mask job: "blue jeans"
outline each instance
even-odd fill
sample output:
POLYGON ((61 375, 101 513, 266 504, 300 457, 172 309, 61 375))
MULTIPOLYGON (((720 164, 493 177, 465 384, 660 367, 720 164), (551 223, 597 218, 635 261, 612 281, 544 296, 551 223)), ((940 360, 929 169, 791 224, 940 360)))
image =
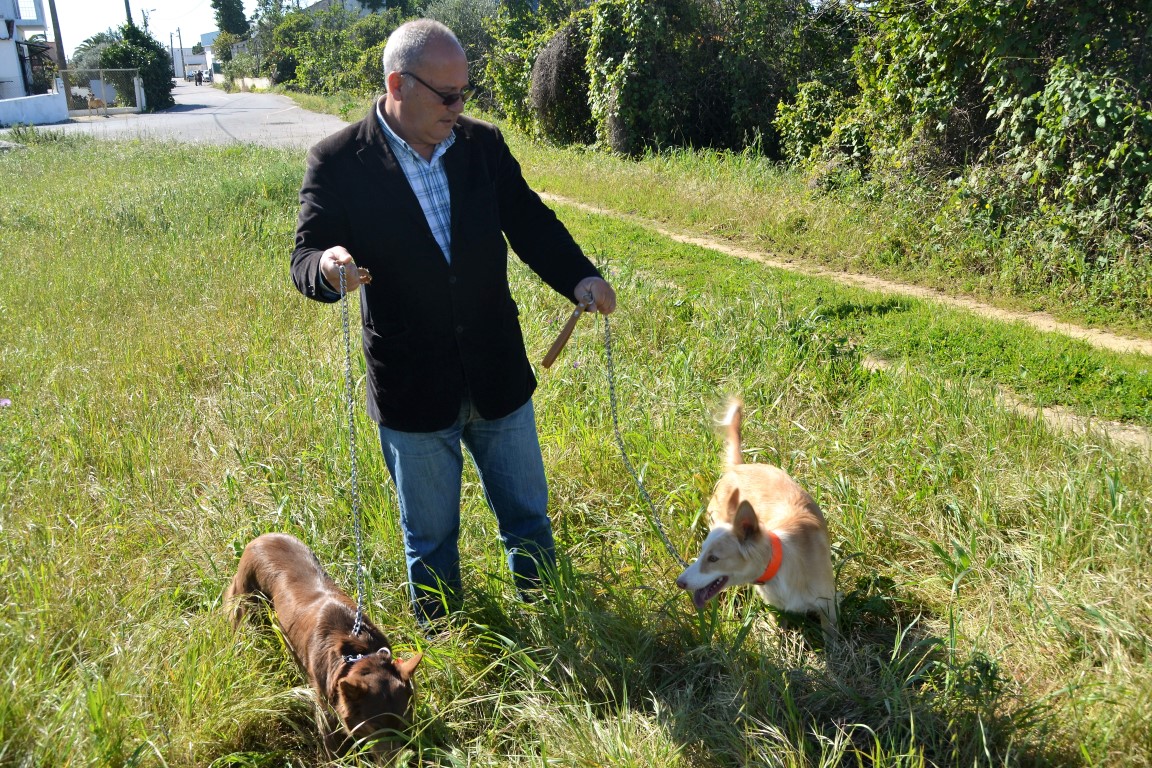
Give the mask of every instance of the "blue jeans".
POLYGON ((521 591, 539 586, 539 566, 552 567, 555 557, 553 534, 547 511, 548 491, 531 400, 507 417, 485 421, 466 399, 456 422, 444 430, 423 433, 401 432, 381 426, 379 430, 385 460, 397 490, 413 611, 423 625, 459 607, 461 590, 459 551, 461 480, 463 468, 462 442, 477 468, 488 505, 494 511, 515 583, 521 591))

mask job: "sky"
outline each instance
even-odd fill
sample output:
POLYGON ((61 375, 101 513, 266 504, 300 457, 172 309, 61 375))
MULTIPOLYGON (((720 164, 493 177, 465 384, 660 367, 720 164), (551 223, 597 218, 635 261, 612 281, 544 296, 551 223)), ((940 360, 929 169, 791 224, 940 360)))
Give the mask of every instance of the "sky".
MULTIPOLYGON (((179 47, 181 38, 185 48, 190 48, 200 41, 200 35, 216 31, 215 13, 209 0, 128 0, 134 22, 141 30, 145 26, 143 13, 147 12, 147 29, 166 48, 170 46, 179 47)), ((117 29, 128 20, 124 0, 55 0, 56 11, 65 50, 69 57, 83 41, 112 27, 117 29)), ((48 0, 43 0, 47 37, 54 39, 48 0)), ((244 0, 245 14, 251 16, 255 9, 255 0, 244 0)))

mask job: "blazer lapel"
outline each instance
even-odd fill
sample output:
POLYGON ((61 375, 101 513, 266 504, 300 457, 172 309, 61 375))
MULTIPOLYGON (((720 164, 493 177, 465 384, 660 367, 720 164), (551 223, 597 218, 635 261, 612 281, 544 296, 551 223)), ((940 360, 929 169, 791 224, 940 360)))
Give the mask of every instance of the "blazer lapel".
MULTIPOLYGON (((442 158, 449 187, 452 242, 462 242, 458 227, 464 220, 462 209, 467 201, 468 184, 471 149, 467 133, 458 126, 455 129, 455 141, 442 158)), ((453 249, 455 258, 463 249, 453 249)))
POLYGON ((372 180, 379 185, 388 209, 381 212, 382 216, 406 215, 412 218, 431 235, 431 230, 421 207, 390 147, 379 124, 374 106, 365 120, 361 134, 361 145, 356 154, 372 180))

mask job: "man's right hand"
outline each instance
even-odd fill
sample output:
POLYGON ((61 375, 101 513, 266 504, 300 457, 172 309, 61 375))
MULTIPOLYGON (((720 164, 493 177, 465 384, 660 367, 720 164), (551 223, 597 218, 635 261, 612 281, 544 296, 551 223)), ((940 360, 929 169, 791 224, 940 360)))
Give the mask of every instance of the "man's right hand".
POLYGON ((368 270, 361 267, 357 267, 350 253, 342 246, 335 246, 324 251, 321 258, 320 266, 323 277, 333 291, 340 291, 340 267, 345 266, 345 288, 348 293, 355 291, 362 285, 371 284, 372 277, 368 270))

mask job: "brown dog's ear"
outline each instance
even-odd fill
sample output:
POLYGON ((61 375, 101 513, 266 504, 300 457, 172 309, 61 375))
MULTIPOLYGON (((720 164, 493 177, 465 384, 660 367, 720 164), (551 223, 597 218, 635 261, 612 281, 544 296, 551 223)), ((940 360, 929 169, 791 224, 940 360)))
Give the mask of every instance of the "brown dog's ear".
POLYGON ((733 530, 738 540, 742 543, 759 532, 760 528, 759 520, 751 504, 746 500, 740 502, 733 520, 733 530))
POLYGON ((378 655, 385 661, 390 661, 392 657, 391 649, 387 647, 384 647, 379 649, 376 653, 378 655))
POLYGON ((347 678, 342 680, 338 684, 338 690, 341 700, 345 702, 355 701, 363 697, 364 689, 347 678))
POLYGON ((395 666, 400 676, 401 680, 408 682, 411 678, 416 668, 422 659, 422 653, 415 653, 412 657, 395 662, 395 666))

